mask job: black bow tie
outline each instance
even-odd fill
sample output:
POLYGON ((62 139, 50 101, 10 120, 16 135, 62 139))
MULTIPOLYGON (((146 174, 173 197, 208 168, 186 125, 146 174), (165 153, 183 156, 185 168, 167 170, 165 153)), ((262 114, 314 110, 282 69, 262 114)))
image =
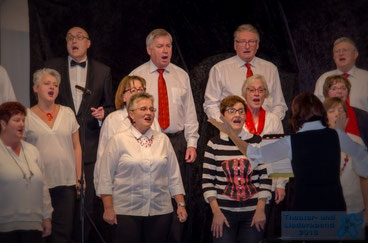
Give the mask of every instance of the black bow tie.
POLYGON ((78 65, 83 68, 87 67, 86 66, 86 61, 78 63, 73 60, 71 60, 71 64, 70 62, 71 67, 78 65))

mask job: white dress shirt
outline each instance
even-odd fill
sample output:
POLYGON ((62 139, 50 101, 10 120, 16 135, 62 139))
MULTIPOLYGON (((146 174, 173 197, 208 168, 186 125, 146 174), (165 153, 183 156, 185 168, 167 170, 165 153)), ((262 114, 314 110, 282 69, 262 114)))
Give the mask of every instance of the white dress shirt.
POLYGON ((83 91, 79 89, 75 88, 75 85, 78 85, 82 87, 86 87, 87 72, 88 64, 87 56, 84 60, 80 61, 82 62, 86 61, 86 65, 84 69, 80 65, 71 66, 71 60, 73 60, 73 58, 69 56, 68 55, 69 76, 71 91, 73 99, 75 110, 77 114, 83 97, 83 91))
POLYGON ((19 156, 8 146, 6 146, 0 138, 0 227, 0 232, 7 232, 17 230, 37 230, 42 231, 42 219, 51 218, 53 209, 52 210, 51 201, 48 188, 44 176, 43 169, 43 165, 36 147, 24 141, 20 141, 22 146, 19 156), (34 173, 28 183, 23 177, 23 170, 26 174, 27 179, 30 174, 29 168, 34 173))
MULTIPOLYGON (((95 189, 97 186, 101 161, 100 161, 104 151, 109 141, 114 135, 119 133, 127 129, 131 126, 131 122, 128 116, 128 113, 126 107, 122 108, 109 114, 104 121, 101 128, 100 132, 98 148, 97 153, 97 158, 94 171, 94 179, 95 189)), ((160 126, 156 118, 155 118, 151 127, 154 131, 160 131, 160 126)))
POLYGON ((173 211, 171 197, 180 194, 184 194, 184 190, 180 173, 179 165, 174 151, 170 141, 165 134, 150 129, 143 135, 132 126, 128 129, 115 135, 110 139, 101 159, 100 173, 96 192, 99 197, 102 194, 112 195, 115 213, 119 215, 144 216, 150 216, 166 214, 173 211))
POLYGON ((12 84, 9 78, 7 71, 1 66, 0 67, 0 104, 4 103, 2 102, 12 101, 16 101, 16 97, 13 89, 12 84))
POLYGON ((59 112, 55 119, 53 127, 51 128, 39 117, 30 109, 27 109, 27 114, 25 124, 25 140, 35 146, 39 149, 41 158, 44 163, 46 180, 49 188, 53 188, 57 186, 70 186, 76 184, 76 179, 75 155, 73 145, 72 134, 78 131, 79 127, 74 112, 68 107, 60 105, 59 112))
MULTIPOLYGON (((261 147, 256 147, 251 145, 247 147, 247 156, 251 162, 252 167, 260 163, 268 163, 281 160, 285 158, 292 160, 292 153, 291 140, 290 136, 285 136, 285 137, 274 143, 269 144, 261 147)), ((338 135, 340 146, 341 151, 347 154, 352 157, 353 161, 353 167, 358 174, 363 177, 368 177, 368 152, 366 147, 356 143, 352 141, 346 133, 338 129, 336 129, 338 135)), ((307 131, 324 129, 325 128, 320 121, 305 122, 302 127, 298 132, 305 132, 307 131)))
MULTIPOLYGON (((351 89, 349 99, 350 97, 350 102, 351 106, 359 108, 368 112, 368 71, 366 70, 360 69, 354 66, 351 70, 348 71, 349 76, 348 79, 351 84, 351 89)), ((323 91, 323 86, 325 81, 328 76, 335 75, 340 75, 344 73, 337 69, 325 73, 320 76, 316 83, 315 88, 314 94, 322 101, 324 100, 323 91)))
MULTIPOLYGON (((236 56, 226 59, 214 65, 210 71, 205 94, 205 101, 203 105, 205 113, 207 114, 208 118, 213 118, 219 120, 220 114, 219 108, 222 99, 230 95, 237 95, 242 97, 242 87, 246 77, 247 68, 245 66, 245 62, 236 55, 236 56)), ((265 99, 263 106, 264 109, 277 115, 281 120, 284 118, 287 108, 282 91, 280 81, 279 74, 276 66, 270 62, 257 57, 254 57, 250 63, 253 74, 260 74, 264 76, 269 90, 269 97, 265 99)))
MULTIPOLYGON (((170 126, 163 132, 168 133, 175 133, 184 130, 185 138, 187 142, 187 147, 197 147, 197 141, 199 137, 198 130, 198 122, 193 97, 188 74, 183 69, 171 63, 166 68, 163 74, 166 84, 169 102, 170 126)), ((158 108, 158 78, 159 74, 156 67, 151 60, 138 67, 131 72, 130 75, 135 75, 143 77, 146 81, 147 88, 147 92, 153 95, 154 99, 154 106, 158 108)), ((159 112, 156 112, 157 117, 159 112)))

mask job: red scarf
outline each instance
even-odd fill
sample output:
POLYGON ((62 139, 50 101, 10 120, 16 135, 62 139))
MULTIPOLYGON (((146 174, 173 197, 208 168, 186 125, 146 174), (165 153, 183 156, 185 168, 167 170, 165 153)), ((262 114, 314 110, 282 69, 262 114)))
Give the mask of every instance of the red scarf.
POLYGON ((353 108, 350 106, 350 102, 349 97, 346 101, 347 114, 348 120, 347 127, 346 125, 345 131, 346 133, 350 133, 354 135, 356 135, 360 137, 360 134, 357 121, 357 118, 353 108))
POLYGON ((246 120, 245 124, 249 132, 252 134, 260 135, 262 132, 264 128, 265 122, 265 110, 261 107, 259 112, 258 125, 258 129, 255 128, 254 119, 253 121, 253 116, 249 108, 247 109, 246 114, 246 120))

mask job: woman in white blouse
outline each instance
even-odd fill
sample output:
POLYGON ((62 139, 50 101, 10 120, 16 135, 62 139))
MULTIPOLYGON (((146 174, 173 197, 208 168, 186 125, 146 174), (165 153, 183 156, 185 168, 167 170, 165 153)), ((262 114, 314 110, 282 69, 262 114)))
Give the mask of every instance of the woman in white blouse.
POLYGON ((50 193, 52 205, 54 209, 52 223, 53 227, 53 231, 49 239, 52 242, 70 242, 73 226, 74 208, 76 196, 76 189, 80 188, 78 180, 81 174, 81 149, 78 130, 79 126, 73 111, 67 107, 55 104, 55 100, 59 93, 60 75, 56 70, 44 68, 35 72, 33 76, 33 90, 37 97, 38 103, 34 106, 27 110, 25 139, 39 149, 41 158, 44 162, 45 168, 45 174, 50 193))
MULTIPOLYGON (((97 160, 95 166, 94 174, 94 178, 95 188, 97 188, 100 166, 100 160, 106 147, 109 140, 112 136, 118 133, 123 131, 131 126, 131 123, 129 119, 127 108, 131 96, 137 93, 145 92, 146 88, 146 82, 144 78, 137 76, 125 76, 121 81, 116 92, 115 97, 115 106, 117 110, 109 114, 104 121, 101 128, 100 132, 99 143, 97 153, 97 160)), ((160 127, 156 118, 151 126, 153 130, 160 131, 160 127)))
POLYGON ((43 165, 37 148, 30 144, 22 140, 24 134, 26 110, 24 106, 18 102, 6 102, 0 105, 0 195, 0 242, 13 243, 41 243, 43 238, 51 234, 51 219, 52 209, 50 197, 44 176, 43 165))
MULTIPOLYGON (((352 161, 351 157, 346 154, 342 152, 341 155, 340 174, 340 178, 348 213, 356 213, 363 212, 365 208, 364 203, 363 197, 364 193, 361 187, 361 179, 355 171, 353 167, 352 161)), ((335 128, 337 123, 340 116, 346 117, 346 110, 345 101, 337 97, 327 98, 323 101, 323 103, 327 113, 328 120, 328 124, 330 128, 335 128)), ((354 141, 360 144, 365 145, 360 138, 349 133, 346 134, 354 141)))
POLYGON ((166 135, 151 128, 156 110, 153 106, 153 97, 146 93, 139 93, 132 96, 127 107, 132 126, 124 131, 113 136, 109 141, 102 156, 98 183, 96 192, 102 199, 104 206, 104 220, 111 225, 117 224, 114 235, 114 242, 119 242, 123 239, 127 242, 166 242, 172 218, 173 209, 171 201, 172 196, 178 204, 177 215, 181 223, 187 220, 187 214, 183 195, 184 190, 177 159, 169 139, 166 135))

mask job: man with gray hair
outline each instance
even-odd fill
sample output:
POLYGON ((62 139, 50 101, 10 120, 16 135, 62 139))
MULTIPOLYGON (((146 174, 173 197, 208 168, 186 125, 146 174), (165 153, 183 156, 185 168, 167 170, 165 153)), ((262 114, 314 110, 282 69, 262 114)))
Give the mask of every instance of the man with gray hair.
POLYGON ((323 85, 327 77, 333 75, 343 75, 348 78, 351 84, 350 99, 350 105, 359 108, 368 112, 368 71, 356 67, 355 65, 359 54, 355 44, 350 38, 345 37, 341 37, 334 41, 333 50, 333 58, 336 65, 336 69, 325 73, 320 76, 316 83, 315 88, 314 94, 322 101, 324 100, 323 89, 323 85))
POLYGON ((246 79, 254 74, 260 74, 264 76, 268 86, 270 95, 265 101, 263 105, 264 109, 277 115, 280 119, 284 118, 287 108, 282 91, 277 67, 272 63, 255 56, 259 47, 260 39, 259 33, 255 27, 249 24, 243 24, 238 27, 234 33, 234 48, 237 55, 219 62, 212 67, 210 71, 205 94, 205 101, 203 105, 205 112, 209 118, 219 119, 220 115, 219 105, 222 99, 230 95, 236 95, 241 96, 241 89, 243 84, 246 79))
MULTIPOLYGON (((136 75, 142 77, 146 80, 146 91, 154 96, 154 107, 158 108, 156 113, 161 129, 169 138, 174 148, 179 164, 185 190, 187 192, 190 187, 191 179, 191 167, 189 163, 193 163, 197 155, 196 151, 198 136, 198 123, 190 82, 188 74, 181 68, 171 63, 172 49, 172 37, 169 32, 163 29, 155 29, 149 33, 146 39, 146 49, 149 56, 150 60, 133 70, 129 75, 136 75)), ((174 216, 169 238, 169 242, 180 242, 182 239, 183 224, 179 222, 176 216, 174 216)), ((185 207, 185 204, 178 204, 177 207, 185 207)))

